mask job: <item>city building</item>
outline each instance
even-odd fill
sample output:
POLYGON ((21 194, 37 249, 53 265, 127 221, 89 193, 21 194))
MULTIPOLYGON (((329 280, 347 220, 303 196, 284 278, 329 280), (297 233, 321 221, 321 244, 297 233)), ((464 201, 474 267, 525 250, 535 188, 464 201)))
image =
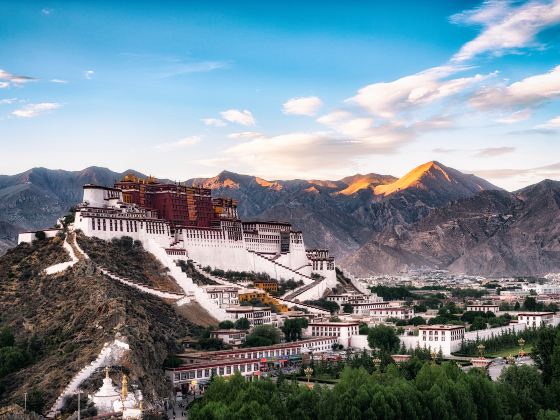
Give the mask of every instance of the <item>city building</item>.
POLYGON ((255 287, 264 290, 268 292, 274 292, 278 291, 278 283, 276 280, 272 279, 264 279, 262 280, 257 280, 253 282, 255 287))
POLYGON ((495 313, 499 312, 499 305, 479 304, 474 304, 470 305, 466 305, 466 311, 486 312, 490 312, 495 313))
POLYGON ((243 330, 233 329, 222 329, 218 330, 214 330, 210 332, 210 337, 222 340, 225 344, 233 346, 239 346, 245 342, 246 334, 247 336, 247 331, 243 330))
POLYGON ((317 337, 315 338, 269 346, 207 352, 186 353, 178 355, 184 363, 179 367, 166 369, 166 374, 171 380, 174 386, 178 388, 182 385, 194 385, 198 389, 208 384, 213 376, 230 376, 238 372, 248 379, 260 376, 262 372, 268 370, 268 365, 284 365, 291 362, 301 362, 303 354, 313 354, 314 357, 331 351, 334 344, 338 342, 337 337, 317 337))
POLYGON ((444 355, 449 355, 459 349, 465 334, 465 326, 449 325, 424 325, 419 327, 419 334, 417 338, 418 345, 422 348, 427 348, 438 353, 440 349, 444 355))
POLYGON ((251 328, 258 325, 268 324, 272 324, 271 312, 270 308, 266 307, 240 306, 232 306, 225 308, 225 310, 229 320, 235 321, 239 319, 246 318, 249 322, 251 328))
POLYGON ((408 320, 414 317, 414 309, 407 307, 392 307, 388 306, 384 308, 374 308, 369 310, 369 315, 373 318, 379 321, 384 321, 390 318, 402 320, 408 320))
POLYGON ((351 337, 359 334, 359 322, 341 322, 319 321, 313 321, 308 324, 306 332, 306 336, 315 337, 338 337, 338 343, 346 347, 351 347, 351 337))
POLYGON ((527 324, 527 327, 538 328, 545 325, 556 325, 557 323, 555 320, 555 312, 520 312, 517 314, 518 322, 521 323, 527 324))

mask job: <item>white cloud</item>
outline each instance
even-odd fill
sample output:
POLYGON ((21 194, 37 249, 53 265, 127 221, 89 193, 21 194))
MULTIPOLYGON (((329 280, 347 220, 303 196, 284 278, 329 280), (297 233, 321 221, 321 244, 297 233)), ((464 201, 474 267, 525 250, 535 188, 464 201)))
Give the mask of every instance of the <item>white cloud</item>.
POLYGON ((235 109, 231 109, 221 112, 222 118, 230 122, 235 123, 246 126, 255 126, 256 122, 251 112, 247 110, 242 111, 235 109))
POLYGON ((452 21, 458 23, 479 24, 484 27, 483 31, 474 39, 464 45, 451 60, 455 62, 463 62, 483 53, 494 53, 499 54, 509 50, 513 50, 537 45, 535 36, 544 29, 560 22, 560 0, 552 0, 548 1, 530 1, 518 7, 512 7, 510 2, 504 1, 487 1, 479 8, 453 16, 452 21))
POLYGON ((246 131, 244 132, 240 132, 232 133, 228 135, 228 138, 235 139, 252 139, 264 137, 264 134, 257 132, 250 131, 246 131))
POLYGON ((541 124, 536 127, 538 129, 542 129, 555 130, 560 129, 560 115, 556 117, 549 120, 545 123, 541 124))
POLYGON ((201 137, 197 136, 190 136, 173 142, 158 144, 160 145, 154 146, 158 149, 164 151, 169 151, 182 149, 187 148, 196 144, 201 141, 201 137))
POLYGON ((323 104, 320 98, 313 96, 308 97, 302 97, 292 98, 287 101, 283 104, 283 113, 290 115, 301 115, 312 116, 316 114, 319 109, 323 104))
POLYGON ((220 119, 214 118, 206 118, 202 119, 202 121, 205 125, 209 126, 218 127, 223 127, 227 125, 228 124, 224 121, 220 119))
POLYGON ((497 119, 496 121, 502 123, 507 124, 511 124, 527 120, 531 117, 532 113, 529 109, 525 109, 517 111, 516 111, 507 115, 497 119))
POLYGON ((12 104, 18 101, 18 99, 16 98, 7 98, 3 99, 0 99, 0 105, 11 104, 12 104))
POLYGON ((50 8, 43 8, 41 11, 42 14, 48 16, 52 14, 54 10, 50 8))
POLYGON ((483 157, 481 158, 490 157, 495 157, 500 156, 514 152, 517 149, 514 147, 502 146, 504 147, 492 147, 488 148, 478 149, 474 155, 474 157, 483 157))
POLYGON ((90 80, 92 79, 95 73, 95 71, 93 70, 87 70, 83 72, 83 75, 85 79, 90 80))
POLYGON ((183 75, 184 74, 207 72, 228 67, 228 63, 219 61, 203 61, 186 63, 176 60, 172 60, 171 64, 167 64, 164 70, 156 74, 156 77, 162 78, 166 78, 183 75))
POLYGON ((347 102, 356 103, 375 115, 385 118, 392 118, 400 111, 416 106, 429 104, 459 93, 475 84, 495 74, 485 75, 477 74, 473 76, 447 80, 446 78, 465 69, 453 66, 442 66, 431 68, 421 72, 401 78, 391 82, 383 82, 371 84, 360 89, 356 96, 346 100, 347 102))
POLYGON ((342 110, 336 110, 322 116, 317 119, 316 121, 322 124, 329 125, 335 124, 341 121, 349 119, 353 116, 350 112, 342 110))
POLYGON ((7 88, 11 86, 19 86, 37 80, 34 78, 29 76, 17 75, 12 74, 4 70, 0 69, 0 88, 7 88))
POLYGON ((482 89, 473 96, 470 101, 472 105, 478 108, 505 108, 515 106, 526 106, 537 105, 546 101, 560 96, 560 65, 547 73, 531 76, 509 85, 499 86, 495 86, 482 89))
POLYGON ((46 112, 50 111, 55 110, 61 107, 63 105, 56 103, 45 103, 29 104, 19 109, 13 111, 11 114, 19 118, 30 118, 38 116, 46 112))
POLYGON ((52 83, 61 84, 65 84, 70 83, 66 80, 60 79, 54 78, 56 79, 51 79, 50 82, 52 83))
POLYGON ((555 163, 553 164, 532 168, 514 169, 507 168, 505 169, 493 169, 472 171, 475 175, 488 179, 494 179, 498 180, 512 178, 521 177, 525 178, 526 182, 537 182, 545 178, 560 178, 560 163, 555 163))

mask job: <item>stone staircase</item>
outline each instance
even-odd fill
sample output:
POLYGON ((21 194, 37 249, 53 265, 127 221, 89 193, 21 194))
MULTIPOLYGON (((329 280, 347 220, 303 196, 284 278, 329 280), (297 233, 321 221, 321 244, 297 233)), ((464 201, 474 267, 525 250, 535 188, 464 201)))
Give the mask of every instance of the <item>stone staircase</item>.
POLYGON ((294 275, 297 279, 301 279, 305 282, 309 283, 314 281, 311 277, 301 273, 293 269, 275 261, 264 256, 256 251, 249 250, 247 251, 251 253, 283 269, 286 270, 294 275))
POLYGON ((117 275, 112 273, 108 270, 103 267, 99 266, 99 270, 105 275, 110 278, 124 284, 137 289, 143 292, 165 299, 171 299, 176 301, 185 297, 185 294, 182 294, 171 292, 166 291, 160 288, 153 288, 145 285, 135 280, 123 277, 117 275))
POLYGON ((313 281, 313 283, 305 285, 292 291, 285 295, 284 296, 283 298, 287 300, 292 300, 296 298, 296 297, 313 288, 319 285, 324 279, 322 278, 317 280, 313 281))
POLYGON ((68 396, 74 395, 78 390, 80 385, 98 369, 104 366, 116 364, 117 361, 130 349, 128 344, 116 338, 112 343, 105 343, 105 344, 95 360, 83 368, 77 373, 74 376, 59 396, 49 411, 46 417, 50 418, 54 418, 63 407, 64 399, 68 396))

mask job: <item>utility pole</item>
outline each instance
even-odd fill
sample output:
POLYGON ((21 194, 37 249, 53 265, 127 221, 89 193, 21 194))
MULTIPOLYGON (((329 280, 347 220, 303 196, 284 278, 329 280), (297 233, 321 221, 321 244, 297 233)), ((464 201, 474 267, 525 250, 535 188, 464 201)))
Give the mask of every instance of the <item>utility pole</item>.
POLYGON ((82 419, 81 418, 80 402, 81 396, 81 390, 78 390, 78 420, 82 419))

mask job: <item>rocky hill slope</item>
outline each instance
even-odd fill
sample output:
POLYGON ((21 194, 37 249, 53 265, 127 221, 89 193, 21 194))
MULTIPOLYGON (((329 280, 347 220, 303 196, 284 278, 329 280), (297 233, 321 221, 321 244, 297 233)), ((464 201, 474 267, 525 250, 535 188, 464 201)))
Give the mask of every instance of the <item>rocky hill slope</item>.
POLYGON ((425 267, 447 269, 456 272, 486 275, 540 275, 560 270, 560 182, 546 180, 513 193, 502 191, 486 191, 469 198, 458 200, 433 211, 418 222, 405 226, 396 225, 377 234, 355 254, 345 259, 342 263, 357 275, 366 275, 372 273, 391 273, 412 268, 425 267))
POLYGON ((163 362, 169 354, 178 350, 178 341, 191 335, 194 328, 189 320, 177 313, 174 306, 158 298, 111 280, 102 275, 91 260, 81 261, 70 269, 56 276, 47 276, 41 271, 48 266, 68 258, 62 247, 60 237, 51 240, 35 241, 32 245, 22 244, 10 250, 0 258, 0 328, 9 327, 17 337, 13 352, 23 353, 23 367, 0 378, 0 405, 22 400, 24 391, 30 393, 34 390, 40 392, 47 408, 51 405, 74 374, 94 359, 105 343, 114 340, 117 335, 128 341, 131 349, 122 364, 122 368, 130 373, 131 382, 143 388, 147 401, 168 396, 169 388, 163 376, 163 362))

